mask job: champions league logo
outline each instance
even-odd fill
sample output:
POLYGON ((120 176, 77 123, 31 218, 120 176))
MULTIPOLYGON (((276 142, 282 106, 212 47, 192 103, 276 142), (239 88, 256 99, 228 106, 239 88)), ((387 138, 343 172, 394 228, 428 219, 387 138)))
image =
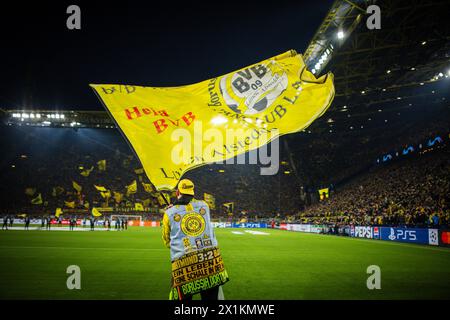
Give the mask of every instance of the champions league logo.
POLYGON ((390 228, 390 235, 387 237, 392 241, 393 241, 397 239, 395 232, 396 231, 392 228, 390 228))
POLYGON ((231 75, 226 75, 220 79, 220 91, 225 102, 230 109, 239 114, 244 114, 249 115, 261 113, 272 105, 277 98, 285 91, 288 85, 288 78, 285 72, 273 61, 268 65, 257 65, 237 72, 231 75))

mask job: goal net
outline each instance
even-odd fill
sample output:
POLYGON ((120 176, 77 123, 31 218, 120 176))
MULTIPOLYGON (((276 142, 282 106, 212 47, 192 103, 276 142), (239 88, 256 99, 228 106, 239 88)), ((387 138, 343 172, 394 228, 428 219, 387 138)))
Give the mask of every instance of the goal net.
POLYGON ((117 219, 121 219, 120 220, 124 219, 128 221, 128 225, 133 226, 140 226, 143 220, 141 215, 122 215, 114 214, 116 215, 111 215, 111 222, 113 222, 117 219))

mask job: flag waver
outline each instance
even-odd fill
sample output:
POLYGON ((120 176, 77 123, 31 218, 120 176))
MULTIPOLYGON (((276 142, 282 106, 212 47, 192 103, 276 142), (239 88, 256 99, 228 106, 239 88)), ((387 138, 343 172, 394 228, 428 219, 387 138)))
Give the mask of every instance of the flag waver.
POLYGON ((291 50, 285 53, 228 74, 190 85, 164 88, 109 84, 96 84, 91 85, 112 116, 138 156, 147 175, 158 190, 165 189, 173 189, 183 174, 190 169, 209 163, 222 161, 261 147, 279 136, 303 130, 327 110, 334 98, 333 74, 329 73, 318 78, 306 69, 302 56, 291 50), (227 136, 231 130, 234 136, 230 142, 227 136), (185 151, 186 145, 190 146, 191 153, 185 151), (179 156, 174 161, 174 154, 179 156))

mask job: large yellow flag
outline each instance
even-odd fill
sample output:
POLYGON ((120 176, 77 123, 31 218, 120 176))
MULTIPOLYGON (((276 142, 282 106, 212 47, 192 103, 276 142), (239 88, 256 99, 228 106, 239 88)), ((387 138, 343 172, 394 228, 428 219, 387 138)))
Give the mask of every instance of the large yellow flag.
POLYGON ((223 161, 263 146, 279 136, 303 130, 327 110, 334 98, 333 74, 329 73, 318 78, 306 69, 302 56, 291 49, 290 51, 222 76, 191 85, 161 88, 114 84, 97 84, 91 86, 109 111, 137 154, 147 175, 158 190, 165 189, 173 189, 183 174, 190 169, 209 163, 223 161))

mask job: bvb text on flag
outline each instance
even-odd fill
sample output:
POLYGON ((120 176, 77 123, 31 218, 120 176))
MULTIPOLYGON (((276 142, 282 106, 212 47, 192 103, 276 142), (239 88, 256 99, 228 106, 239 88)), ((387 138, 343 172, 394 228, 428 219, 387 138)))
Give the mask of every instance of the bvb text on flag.
POLYGON ((183 174, 189 170, 204 164, 223 161, 252 150, 258 149, 279 136, 303 130, 327 110, 334 98, 333 74, 329 73, 318 78, 306 69, 302 56, 291 50, 287 52, 228 74, 190 85, 175 87, 149 87, 115 84, 90 84, 114 119, 139 158, 148 177, 158 190, 174 188, 183 174), (233 140, 224 139, 231 131, 234 135, 233 140), (185 152, 187 144, 192 152, 185 152))

